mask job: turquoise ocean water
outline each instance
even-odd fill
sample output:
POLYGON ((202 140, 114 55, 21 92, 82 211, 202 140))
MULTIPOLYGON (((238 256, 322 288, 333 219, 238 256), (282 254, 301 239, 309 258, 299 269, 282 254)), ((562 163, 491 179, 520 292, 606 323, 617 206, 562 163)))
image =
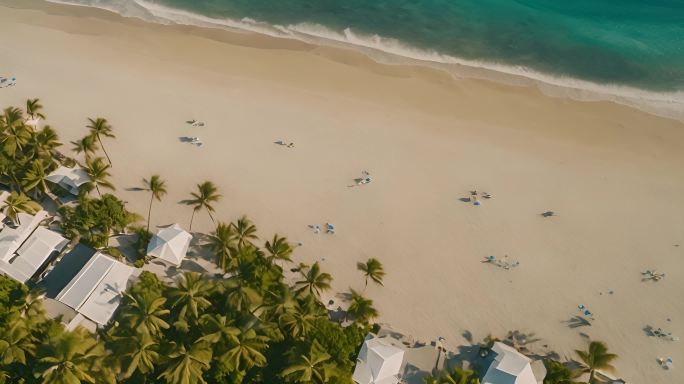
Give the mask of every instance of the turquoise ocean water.
POLYGON ((458 63, 499 69, 505 72, 606 86, 681 96, 684 91, 684 0, 107 0, 70 0, 61 2, 77 3, 110 9, 127 16, 140 17, 157 21, 248 29, 272 35, 349 44, 429 62, 458 63))

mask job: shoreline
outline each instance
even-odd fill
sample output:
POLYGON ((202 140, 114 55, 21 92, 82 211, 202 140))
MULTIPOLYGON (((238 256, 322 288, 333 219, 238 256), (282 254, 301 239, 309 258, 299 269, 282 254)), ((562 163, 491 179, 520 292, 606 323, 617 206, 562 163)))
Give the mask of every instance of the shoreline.
MULTIPOLYGON (((684 379, 680 370, 664 371, 654 363, 657 356, 673 356, 676 365, 684 356, 677 344, 650 341, 641 330, 645 323, 684 335, 684 309, 672 293, 684 289, 682 248, 684 221, 675 213, 684 210, 684 183, 679 176, 684 165, 684 124, 608 102, 581 102, 545 96, 538 90, 472 79, 459 80, 421 66, 386 66, 353 51, 195 27, 152 24, 89 8, 77 8, 39 2, 0 0, 0 60, 18 74, 17 86, 0 90, 0 106, 22 105, 28 97, 40 97, 50 122, 60 133, 65 153, 85 134, 86 117, 107 117, 118 139, 105 142, 114 164, 112 171, 118 194, 134 212, 146 212, 149 196, 129 190, 154 173, 168 179, 169 195, 155 207, 151 225, 189 224, 191 210, 179 204, 200 181, 214 180, 225 198, 217 207, 217 217, 226 222, 246 213, 258 225, 265 241, 276 232, 304 245, 295 251, 295 261, 318 262, 335 276, 333 291, 364 287, 354 263, 376 256, 388 271, 384 288, 369 286, 367 292, 382 315, 379 320, 423 340, 443 335, 450 346, 465 344, 465 331, 477 339, 515 329, 536 333, 563 357, 584 345, 584 338, 564 324, 581 303, 592 309, 598 321, 579 332, 605 341, 620 358, 616 363, 621 376, 636 382, 667 383, 684 379), (515 270, 504 270, 479 262, 489 254, 522 262, 515 270), (494 194, 479 208, 460 201, 473 188, 494 194), (658 284, 641 284, 638 273, 646 268, 668 273, 658 284), (346 187, 363 170, 370 170, 374 182, 361 188, 346 187), (314 235, 307 225, 334 222, 336 235, 314 235), (179 141, 182 136, 198 136, 206 143, 201 149, 179 141), (204 128, 193 128, 184 123, 193 118, 207 123, 204 128), (560 215, 547 221, 538 215, 549 209, 560 215), (280 139, 297 144, 292 149, 272 144, 280 139), (7 9, 5 3, 39 9, 7 9)), ((203 233, 213 230, 209 217, 199 214, 192 228, 203 233)))
POLYGON ((135 19, 169 26, 192 27, 223 30, 231 33, 254 34, 280 41, 285 49, 292 49, 290 43, 296 42, 360 53, 378 64, 393 66, 419 66, 446 74, 457 81, 461 79, 475 79, 538 90, 547 96, 587 102, 605 101, 627 106, 658 116, 684 122, 684 90, 670 91, 656 91, 618 84, 603 84, 577 78, 540 72, 529 68, 476 60, 464 59, 407 45, 397 40, 378 36, 361 36, 346 28, 343 34, 315 24, 302 24, 282 26, 248 19, 237 20, 213 18, 191 12, 143 2, 136 4, 151 15, 147 16, 128 14, 110 8, 93 5, 76 4, 61 0, 44 0, 49 3, 95 9, 113 13, 127 19, 135 19))

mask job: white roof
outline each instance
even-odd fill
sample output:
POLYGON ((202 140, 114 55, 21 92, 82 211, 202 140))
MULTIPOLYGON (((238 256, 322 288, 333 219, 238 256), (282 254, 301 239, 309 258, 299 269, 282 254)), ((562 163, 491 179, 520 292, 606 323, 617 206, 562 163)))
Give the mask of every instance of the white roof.
POLYGON ((540 384, 543 380, 543 375, 538 380, 535 376, 531 364, 531 360, 513 348, 500 342, 496 342, 491 350, 496 353, 494 360, 488 369, 482 381, 482 384, 540 384))
POLYGON ((18 214, 19 227, 13 228, 6 226, 0 233, 0 260, 8 262, 10 261, 16 251, 29 236, 39 225, 41 221, 48 217, 48 213, 42 210, 33 215, 22 212, 18 214))
POLYGON ((24 283, 30 279, 45 263, 53 252, 59 252, 68 244, 68 240, 57 233, 43 227, 39 227, 33 233, 21 246, 17 251, 17 256, 8 261, 0 261, 0 271, 20 282, 24 283))
POLYGON ((177 224, 173 224, 172 226, 166 227, 159 230, 152 238, 149 243, 147 250, 147 254, 167 261, 177 266, 181 264, 187 252, 192 237, 193 236, 177 224))
POLYGON ((98 252, 89 261, 64 289, 57 295, 56 299, 74 309, 91 320, 101 325, 107 324, 119 305, 121 294, 125 291, 129 279, 134 269, 98 252))
POLYGON ((38 117, 31 119, 27 119, 25 120, 25 124, 37 128, 39 127, 41 119, 38 117))
POLYGON ((80 186, 90 181, 90 177, 88 176, 87 171, 80 167, 69 168, 64 166, 60 166, 54 171, 46 177, 46 180, 59 185, 73 194, 78 195, 80 186))
POLYGON ((399 376, 403 362, 404 356, 404 350, 390 343, 382 338, 373 338, 365 341, 360 350, 355 369, 352 377, 355 382, 359 384, 395 384, 399 382, 399 376))

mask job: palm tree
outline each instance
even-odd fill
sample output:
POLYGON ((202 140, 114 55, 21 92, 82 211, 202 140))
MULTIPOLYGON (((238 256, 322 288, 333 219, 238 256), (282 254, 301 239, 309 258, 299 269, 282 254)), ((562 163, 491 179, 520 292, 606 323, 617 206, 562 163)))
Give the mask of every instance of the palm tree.
POLYGON ((197 184, 198 192, 191 192, 192 199, 185 202, 189 205, 193 206, 193 210, 190 225, 190 231, 191 231, 195 213, 203 208, 206 209, 213 223, 215 221, 212 214, 215 210, 212 203, 220 201, 221 195, 217 193, 217 188, 211 181, 205 181, 203 184, 197 184))
POLYGON ((296 282, 295 281, 296 293, 305 293, 314 294, 319 298, 321 291, 329 290, 331 287, 332 275, 320 271, 320 266, 318 262, 315 262, 305 273, 302 269, 300 272, 304 279, 296 282))
POLYGON ((290 314, 299 310, 297 301, 293 295, 291 290, 287 285, 283 285, 279 290, 267 291, 267 294, 274 300, 269 300, 270 304, 268 310, 270 320, 277 319, 286 314, 290 314))
POLYGON ((276 233, 271 242, 266 241, 265 246, 266 250, 270 253, 269 260, 272 261, 277 260, 281 260, 285 261, 292 262, 290 255, 293 253, 293 249, 285 237, 279 237, 276 233))
POLYGON ((574 380, 581 372, 574 371, 564 364, 558 361, 553 360, 549 359, 545 359, 544 362, 547 372, 543 382, 546 384, 581 384, 574 380))
POLYGON ((382 280, 385 274, 383 267, 380 261, 374 258, 370 258, 364 263, 361 262, 357 263, 357 269, 363 272, 365 277, 365 283, 364 290, 367 286, 369 278, 376 283, 382 286, 383 284, 382 280))
POLYGON ((258 291, 247 284, 241 276, 237 275, 229 278, 223 284, 226 296, 226 302, 229 307, 234 309, 239 312, 244 311, 253 311, 262 304, 263 298, 258 291))
POLYGON ((263 353, 268 348, 267 339, 265 336, 257 334, 254 328, 243 328, 240 332, 230 338, 229 346, 227 350, 221 357, 223 363, 232 370, 237 371, 242 371, 256 366, 261 367, 265 365, 267 361, 263 353))
POLYGON ((126 363, 127 368, 123 375, 124 379, 130 378, 135 372, 139 372, 144 375, 154 371, 156 363, 160 361, 159 345, 148 333, 136 333, 120 340, 120 344, 122 348, 119 355, 126 363))
POLYGON ((38 364, 34 369, 36 376, 42 378, 42 384, 65 384, 102 382, 102 380, 97 380, 93 373, 99 370, 97 366, 99 361, 105 354, 104 346, 94 338, 90 336, 84 328, 79 328, 71 332, 64 332, 60 326, 54 326, 50 331, 45 344, 41 345, 38 358, 38 364))
POLYGON ((235 235, 239 248, 242 248, 246 245, 252 245, 251 240, 259 239, 256 234, 257 230, 256 226, 246 216, 242 216, 237 222, 232 224, 235 235))
POLYGON ((182 279, 177 283, 177 287, 172 288, 168 295, 171 308, 175 309, 180 308, 178 316, 177 328, 188 330, 188 324, 194 324, 200 317, 202 311, 211 306, 211 302, 207 299, 213 289, 213 287, 210 280, 202 278, 199 273, 191 272, 185 272, 182 279))
POLYGON ((86 190, 92 190, 94 187, 97 191, 99 196, 102 196, 99 188, 101 186, 115 191, 114 185, 107 179, 112 176, 108 171, 111 166, 105 163, 103 158, 98 157, 93 160, 87 162, 85 169, 90 179, 90 180, 86 185, 86 190))
POLYGON ((3 110, 3 114, 0 117, 0 133, 7 134, 8 129, 16 128, 24 124, 23 117, 23 113, 20 108, 12 107, 8 107, 3 110))
POLYGON ((6 216, 12 220, 15 224, 20 225, 19 214, 22 212, 30 214, 34 214, 42 209, 40 205, 33 201, 28 196, 13 191, 5 200, 2 206, 2 210, 6 216))
POLYGON ((317 317, 315 314, 304 310, 297 305, 294 311, 291 311, 280 316, 279 321, 279 325, 284 331, 295 339, 299 339, 307 336, 310 332, 317 317))
POLYGON ((614 371, 614 367, 610 363, 619 356, 608 352, 606 344, 600 341, 592 341, 589 345, 587 351, 576 350, 575 351, 582 361, 583 365, 582 370, 583 373, 589 373, 589 383, 592 384, 596 383, 595 374, 596 370, 603 370, 614 371))
POLYGON ((438 384, 478 384, 480 383, 479 379, 474 371, 461 368, 457 367, 450 373, 446 373, 441 376, 438 380, 438 384))
POLYGON ((0 141, 3 145, 3 149, 12 159, 16 158, 16 154, 22 151, 23 147, 31 141, 32 129, 24 124, 23 117, 23 113, 18 108, 10 107, 5 109, 2 117, 0 117, 0 131, 2 134, 0 137, 0 141))
POLYGON ((232 248, 233 234, 232 226, 221 222, 219 222, 214 232, 210 235, 208 243, 209 249, 213 252, 216 257, 216 263, 222 270, 226 271, 235 267, 232 248))
POLYGON ((95 137, 91 135, 87 135, 80 140, 71 142, 74 146, 73 151, 77 154, 84 153, 84 157, 87 163, 91 159, 99 148, 95 141, 95 137))
POLYGON ((203 336, 197 341, 205 341, 211 344, 215 344, 219 343, 223 345, 228 345, 229 342, 240 333, 240 329, 233 325, 233 320, 230 320, 225 316, 217 314, 206 314, 201 316, 200 323, 202 326, 203 336))
POLYGON ((169 325, 163 318, 171 312, 163 307, 167 299, 152 292, 132 292, 123 294, 129 300, 122 315, 122 320, 126 322, 130 329, 134 329, 139 332, 155 335, 163 329, 168 329, 169 325))
POLYGON ((363 324, 367 324, 370 320, 378 316, 378 312, 373 306, 373 301, 364 297, 353 289, 350 289, 351 295, 351 303, 347 311, 347 315, 351 315, 353 319, 358 322, 363 324))
POLYGON ((33 138, 32 144, 34 148, 34 152, 41 158, 48 161, 49 165, 54 162, 53 155, 53 151, 63 144, 59 141, 59 137, 56 131, 48 125, 45 125, 42 129, 35 134, 33 138))
POLYGON ((94 121, 92 118, 89 118, 89 125, 86 127, 91 130, 91 135, 95 137, 99 143, 105 155, 110 166, 113 165, 105 149, 101 140, 101 136, 112 138, 116 138, 112 131, 112 127, 109 124, 106 119, 97 117, 94 121))
POLYGON ((0 175, 3 184, 9 185, 12 190, 22 191, 22 186, 19 178, 22 177, 26 167, 26 162, 17 160, 0 153, 0 175))
POLYGON ((14 313, 6 319, 6 325, 0 329, 0 365, 7 366, 16 362, 25 365, 27 360, 26 356, 29 355, 33 356, 35 352, 34 338, 31 334, 28 321, 21 317, 18 313, 14 313))
POLYGON ((27 172, 24 177, 22 181, 24 190, 28 191, 35 190, 35 197, 38 198, 40 194, 47 195, 50 189, 46 182, 48 174, 46 167, 42 161, 43 160, 37 160, 32 163, 31 168, 27 172))
POLYGON ((328 353, 324 352, 318 342, 315 339, 308 355, 300 355, 294 364, 283 370, 282 375, 284 377, 290 376, 297 383, 303 383, 324 384, 328 382, 329 368, 325 363, 332 358, 328 353))
POLYGON ((33 119, 36 117, 43 119, 45 119, 45 116, 40 112, 43 108, 38 98, 34 98, 36 99, 28 99, 26 102, 26 111, 29 116, 33 119))
POLYGON ((151 212, 153 200, 161 201, 161 198, 167 193, 165 181, 161 179, 160 175, 154 175, 148 180, 143 178, 143 182, 146 188, 146 190, 151 192, 150 202, 148 211, 147 230, 149 233, 150 224, 151 212))
POLYGON ((209 368, 212 357, 212 349, 207 343, 203 342, 194 343, 188 348, 182 344, 173 344, 172 352, 168 356, 168 361, 165 369, 158 377, 158 379, 164 379, 167 384, 182 384, 207 383, 203 378, 203 372, 209 368))

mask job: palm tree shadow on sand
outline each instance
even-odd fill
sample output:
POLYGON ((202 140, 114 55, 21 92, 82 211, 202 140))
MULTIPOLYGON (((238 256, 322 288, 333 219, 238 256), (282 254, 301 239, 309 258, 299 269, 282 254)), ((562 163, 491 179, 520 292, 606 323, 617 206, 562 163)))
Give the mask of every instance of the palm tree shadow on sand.
POLYGON ((563 322, 567 324, 569 328, 573 329, 578 328, 585 326, 590 326, 592 325, 590 321, 578 315, 572 317, 568 320, 564 321, 563 322))

